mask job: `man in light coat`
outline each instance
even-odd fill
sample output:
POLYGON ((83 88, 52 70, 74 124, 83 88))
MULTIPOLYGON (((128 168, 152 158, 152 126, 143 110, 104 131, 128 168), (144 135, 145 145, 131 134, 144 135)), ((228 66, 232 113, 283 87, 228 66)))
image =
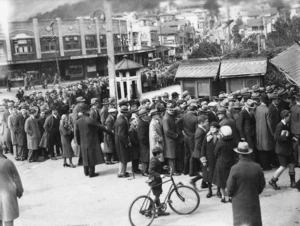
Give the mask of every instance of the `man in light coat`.
POLYGON ((232 198, 233 222, 234 226, 248 225, 257 226, 262 226, 261 211, 260 209, 259 194, 261 194, 264 188, 266 183, 263 172, 258 164, 254 163, 249 156, 253 151, 253 150, 249 148, 247 142, 240 142, 237 148, 234 149, 240 156, 239 162, 231 168, 227 183, 228 196, 232 198))
POLYGON ((30 109, 29 111, 30 117, 26 119, 25 124, 25 131, 27 135, 27 147, 29 151, 28 156, 28 161, 30 162, 34 162, 38 160, 38 155, 37 150, 39 149, 39 145, 41 137, 41 133, 39 127, 38 121, 36 118, 36 117, 38 113, 36 109, 30 109))
POLYGON ((16 136, 16 120, 18 116, 18 110, 17 106, 13 106, 12 113, 9 115, 8 120, 8 128, 10 129, 11 137, 13 148, 13 150, 14 156, 17 161, 21 159, 17 156, 18 148, 16 136))
POLYGON ((149 138, 150 156, 150 160, 153 155, 152 151, 154 148, 155 147, 160 146, 164 151, 164 146, 163 129, 161 120, 160 115, 161 113, 156 109, 154 109, 150 111, 150 113, 151 121, 149 127, 149 138))
POLYGON ((275 148, 275 144, 274 137, 272 134, 272 130, 269 126, 268 121, 268 114, 269 110, 267 106, 269 100, 267 95, 263 94, 261 98, 261 103, 256 109, 255 115, 256 121, 256 147, 258 151, 259 158, 259 162, 264 170, 272 170, 271 166, 272 152, 275 148))

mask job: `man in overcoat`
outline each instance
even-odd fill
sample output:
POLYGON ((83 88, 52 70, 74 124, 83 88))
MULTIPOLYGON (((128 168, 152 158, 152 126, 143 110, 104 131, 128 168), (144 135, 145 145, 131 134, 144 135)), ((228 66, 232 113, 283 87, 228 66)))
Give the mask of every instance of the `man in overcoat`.
POLYGON ((232 199, 233 221, 234 226, 248 225, 257 226, 262 226, 261 211, 260 207, 259 194, 261 194, 266 184, 263 172, 260 166, 252 161, 249 155, 253 150, 249 148, 248 144, 245 142, 240 142, 237 148, 234 149, 240 156, 239 162, 232 167, 227 181, 227 186, 228 194, 232 199))
POLYGON ((167 160, 168 166, 175 170, 175 163, 177 142, 178 134, 176 133, 175 114, 173 103, 172 101, 168 101, 167 106, 167 110, 162 120, 164 133, 165 146, 165 150, 164 156, 167 160))
POLYGON ((28 160, 29 162, 33 162, 37 161, 38 157, 38 155, 37 150, 38 150, 41 137, 41 133, 39 128, 38 121, 36 118, 37 113, 38 113, 36 109, 30 109, 29 111, 30 117, 27 118, 25 122, 25 131, 27 135, 27 147, 29 151, 28 156, 28 160))
POLYGON ((139 141, 140 155, 140 159, 142 163, 142 175, 148 177, 148 170, 150 157, 149 148, 149 118, 148 114, 149 114, 148 110, 145 109, 147 108, 144 108, 140 110, 138 116, 139 118, 137 124, 137 132, 139 141))
POLYGON ((121 178, 129 177, 129 173, 127 172, 126 171, 127 167, 127 163, 131 161, 130 149, 131 143, 130 143, 128 131, 129 131, 129 123, 127 117, 130 112, 127 106, 124 105, 120 107, 120 112, 118 115, 114 125, 115 143, 115 147, 117 155, 119 159, 119 168, 118 177, 121 178))
POLYGON ((28 110, 28 106, 27 105, 23 105, 21 108, 21 114, 18 115, 16 119, 16 138, 18 147, 18 151, 17 158, 23 161, 26 159, 27 155, 27 143, 26 134, 24 128, 26 119, 28 118, 28 113, 27 115, 28 110))
POLYGON ((4 141, 5 148, 5 152, 14 153, 12 142, 11 134, 10 130, 8 126, 8 118, 12 113, 14 104, 13 102, 9 102, 7 107, 9 108, 3 112, 3 116, 2 119, 0 123, 2 126, 2 133, 4 141))
POLYGON ((187 113, 183 115, 184 144, 185 150, 184 170, 183 171, 184 175, 189 173, 191 177, 195 174, 193 164, 194 160, 192 154, 194 152, 195 146, 195 132, 197 128, 198 123, 197 116, 197 106, 196 104, 192 104, 187 108, 189 109, 187 113))
POLYGON ((272 152, 274 151, 275 145, 274 136, 272 136, 271 128, 269 126, 267 118, 268 118, 268 114, 269 110, 267 105, 268 103, 268 97, 265 93, 261 97, 261 103, 256 109, 255 115, 256 121, 256 147, 258 151, 259 161, 259 162, 264 170, 268 170, 272 169, 271 166, 272 152))
POLYGON ((12 113, 9 115, 8 120, 8 127, 10 131, 11 135, 11 139, 13 147, 14 156, 16 160, 20 160, 17 154, 18 152, 18 148, 16 136, 16 121, 19 114, 18 112, 18 108, 15 104, 15 106, 13 106, 12 113))
MULTIPOLYGON (((115 150, 115 141, 114 136, 113 134, 105 133, 104 134, 104 148, 103 152, 105 153, 106 157, 106 164, 110 165, 113 164, 112 159, 113 155, 116 155, 115 150)), ((113 108, 109 108, 108 112, 109 114, 105 122, 105 125, 108 130, 113 131, 114 131, 114 125, 117 115, 117 109, 113 108)))
MULTIPOLYGON (((300 95, 299 93, 296 97, 296 105, 294 105, 291 109, 291 131, 299 141, 300 137, 300 95)), ((300 146, 298 141, 294 146, 294 156, 296 161, 295 165, 299 167, 300 167, 300 146)))
MULTIPOLYGON (((241 140, 247 142, 250 148, 255 149, 255 133, 256 131, 255 126, 256 124, 254 114, 255 104, 253 100, 252 99, 248 99, 243 110, 241 111, 239 115, 239 119, 237 121, 237 128, 239 132, 241 140)), ((254 152, 253 154, 252 152, 251 156, 253 160, 257 160, 254 152)))
POLYGON ((82 116, 75 122, 76 126, 75 127, 75 133, 74 133, 77 144, 80 145, 80 148, 82 156, 84 169, 84 173, 86 176, 93 177, 100 175, 95 172, 95 165, 101 164, 105 162, 102 152, 99 139, 99 134, 105 132, 111 134, 113 133, 106 129, 107 128, 89 117, 89 109, 87 105, 82 105, 80 109, 82 116))
POLYGON ((161 120, 160 115, 161 113, 156 109, 154 109, 150 111, 150 113, 151 121, 149 127, 149 138, 150 158, 153 156, 152 151, 155 148, 153 147, 160 146, 164 151, 164 140, 163 129, 161 120))

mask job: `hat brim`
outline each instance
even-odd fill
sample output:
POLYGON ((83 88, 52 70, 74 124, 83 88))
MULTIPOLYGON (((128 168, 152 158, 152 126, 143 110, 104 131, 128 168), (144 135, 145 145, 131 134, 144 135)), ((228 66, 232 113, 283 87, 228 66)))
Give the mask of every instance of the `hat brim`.
POLYGON ((128 110, 129 111, 120 110, 120 113, 130 113, 132 111, 128 110))
POLYGON ((249 147, 248 152, 241 152, 237 149, 239 148, 234 148, 234 151, 239 154, 246 154, 244 155, 251 154, 253 151, 254 150, 250 148, 249 147))

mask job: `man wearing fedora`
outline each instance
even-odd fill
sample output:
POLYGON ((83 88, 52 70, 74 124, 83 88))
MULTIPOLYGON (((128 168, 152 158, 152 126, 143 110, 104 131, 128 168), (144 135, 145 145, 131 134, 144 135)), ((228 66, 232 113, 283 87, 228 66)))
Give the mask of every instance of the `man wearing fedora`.
MULTIPOLYGON (((106 160, 106 164, 111 165, 115 163, 113 162, 112 161, 112 156, 116 154, 115 151, 114 134, 104 133, 104 148, 103 152, 105 153, 106 160)), ((114 130, 114 125, 117 115, 118 112, 117 109, 113 108, 109 108, 108 113, 109 114, 106 120, 105 125, 107 129, 113 132, 114 130)))
POLYGON ((281 122, 277 125, 274 136, 276 144, 275 149, 276 154, 277 154, 280 166, 276 171, 273 176, 273 177, 269 182, 270 185, 276 190, 280 190, 280 187, 278 187, 276 182, 277 182, 280 176, 285 170, 289 166, 290 186, 292 188, 296 188, 295 177, 295 159, 293 153, 293 147, 292 143, 293 141, 298 142, 298 139, 291 133, 289 125, 290 119, 290 112, 287 110, 283 110, 280 115, 281 117, 281 122))
POLYGON ((98 123, 102 123, 100 121, 99 103, 99 102, 97 98, 92 98, 91 101, 90 107, 91 105, 90 114, 90 118, 91 118, 98 122, 98 123))
POLYGON ((260 207, 259 194, 261 194, 264 188, 266 183, 263 172, 259 164, 253 162, 249 156, 253 151, 249 146, 247 142, 240 142, 237 148, 234 148, 234 151, 239 154, 239 159, 238 163, 231 168, 227 183, 228 196, 231 197, 232 202, 233 218, 233 226, 239 226, 244 225, 261 226, 262 224, 261 211, 260 207))
MULTIPOLYGON (((255 126, 256 124, 254 115, 255 105, 254 101, 252 99, 248 99, 245 104, 245 105, 244 109, 240 112, 239 117, 237 121, 237 128, 239 132, 241 140, 247 142, 252 149, 254 150, 255 146, 255 126)), ((254 161, 257 158, 256 153, 252 153, 251 158, 252 156, 254 161)))

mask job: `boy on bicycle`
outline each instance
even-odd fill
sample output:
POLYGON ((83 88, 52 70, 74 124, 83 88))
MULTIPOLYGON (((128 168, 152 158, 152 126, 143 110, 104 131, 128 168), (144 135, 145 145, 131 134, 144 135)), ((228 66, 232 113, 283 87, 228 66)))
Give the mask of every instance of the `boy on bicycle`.
POLYGON ((152 150, 153 156, 150 161, 149 168, 149 185, 152 189, 152 192, 155 197, 154 201, 156 206, 158 209, 158 216, 166 216, 170 214, 170 213, 164 211, 161 206, 160 203, 160 196, 163 192, 162 187, 162 180, 161 175, 163 175, 163 166, 161 162, 163 149, 159 146, 157 146, 152 150))

